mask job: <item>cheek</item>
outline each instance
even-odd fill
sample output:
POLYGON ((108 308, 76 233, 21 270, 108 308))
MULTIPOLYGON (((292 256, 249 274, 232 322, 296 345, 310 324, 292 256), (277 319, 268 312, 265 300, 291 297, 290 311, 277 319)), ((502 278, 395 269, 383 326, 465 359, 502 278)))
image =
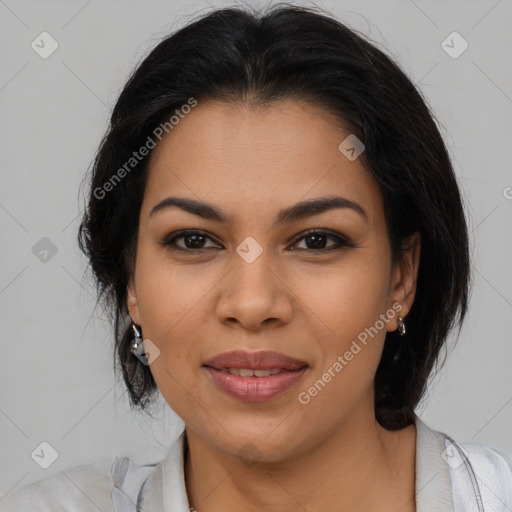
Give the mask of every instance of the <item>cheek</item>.
POLYGON ((389 291, 388 268, 377 263, 377 257, 357 250, 339 264, 331 266, 329 269, 319 268, 309 275, 305 280, 303 275, 295 284, 294 289, 306 305, 313 322, 316 317, 320 326, 328 337, 331 345, 333 338, 338 340, 338 348, 342 348, 362 331, 374 325, 381 313, 385 313, 389 299, 389 291))
POLYGON ((200 279, 189 267, 169 264, 168 260, 156 251, 142 248, 138 255, 136 278, 141 322, 144 338, 150 339, 160 350, 159 357, 151 365, 150 369, 160 390, 165 391, 164 395, 174 396, 183 395, 185 390, 191 388, 193 368, 200 365, 200 349, 197 333, 200 322, 198 317, 201 313, 203 301, 212 285, 212 279, 200 279))
POLYGON ((136 274, 141 322, 147 329, 144 334, 152 335, 156 339, 169 342, 177 338, 176 332, 190 324, 190 318, 200 312, 202 304, 215 283, 215 276, 201 270, 201 265, 189 265, 173 262, 164 249, 151 247, 149 242, 145 242, 138 253, 136 274))
POLYGON ((186 417, 191 407, 200 412, 204 409, 204 404, 198 404, 193 392, 197 369, 201 364, 200 359, 201 349, 197 335, 197 328, 199 320, 195 317, 200 309, 201 299, 205 293, 200 286, 186 279, 183 271, 178 268, 169 268, 159 265, 139 274, 141 283, 139 293, 141 305, 141 320, 144 338, 148 338, 161 350, 158 358, 151 364, 150 369, 159 390, 167 403, 181 418, 186 417))
POLYGON ((318 400, 317 405, 341 395, 350 400, 349 394, 354 399, 372 386, 375 373, 379 363, 386 333, 386 325, 379 316, 386 313, 388 302, 388 272, 386 267, 377 263, 377 256, 368 255, 360 251, 355 251, 352 256, 327 272, 319 270, 313 279, 308 279, 309 286, 304 286, 300 294, 307 306, 310 327, 316 324, 317 331, 314 336, 318 345, 317 351, 319 364, 313 371, 308 385, 314 384, 319 378, 322 382, 317 387, 327 384, 322 390, 323 399, 318 400))
POLYGON ((335 304, 329 302, 323 297, 322 321, 328 328, 322 330, 323 335, 316 333, 315 338, 318 344, 317 357, 318 364, 313 368, 310 376, 298 392, 298 401, 305 407, 304 412, 314 416, 325 417, 328 410, 333 417, 340 419, 355 416, 357 408, 370 399, 373 392, 375 374, 380 361, 386 333, 386 329, 376 324, 382 311, 380 296, 368 294, 368 289, 360 288, 361 294, 357 295, 352 287, 352 292, 346 294, 330 289, 330 293, 338 299, 335 304))

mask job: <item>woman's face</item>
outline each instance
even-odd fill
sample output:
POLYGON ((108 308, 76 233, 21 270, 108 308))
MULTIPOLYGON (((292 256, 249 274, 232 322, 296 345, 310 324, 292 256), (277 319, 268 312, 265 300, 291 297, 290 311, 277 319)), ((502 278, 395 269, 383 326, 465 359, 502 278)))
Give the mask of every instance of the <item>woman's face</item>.
POLYGON ((234 103, 200 102, 162 141, 152 152, 140 219, 135 271, 128 288, 128 306, 133 321, 142 326, 142 335, 161 351, 149 367, 163 396, 191 432, 223 452, 238 456, 257 445, 260 460, 280 460, 311 448, 341 429, 358 431, 375 425, 373 384, 386 333, 397 328, 397 316, 406 316, 413 301, 419 249, 406 254, 408 265, 393 267, 382 201, 378 187, 359 159, 348 159, 338 146, 350 134, 331 123, 325 113, 306 103, 286 99, 265 109, 252 110, 234 103), (237 376, 219 367, 254 368, 256 361, 234 359, 206 366, 214 356, 236 350, 254 353, 273 351, 298 361, 296 371, 276 359, 260 361, 260 369, 277 369, 280 373, 268 376, 237 376), (335 197, 344 206, 304 209, 300 203, 335 197), (192 212, 164 201, 170 197, 205 205, 192 212), (172 235, 182 230, 195 230, 201 233, 184 235, 171 242, 172 235))

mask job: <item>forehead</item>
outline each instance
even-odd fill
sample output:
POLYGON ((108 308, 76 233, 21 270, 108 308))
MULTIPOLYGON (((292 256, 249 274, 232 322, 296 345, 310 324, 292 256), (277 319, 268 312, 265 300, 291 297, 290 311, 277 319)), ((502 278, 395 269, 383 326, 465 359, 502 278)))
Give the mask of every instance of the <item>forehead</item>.
POLYGON ((343 129, 327 111, 308 103, 296 100, 283 100, 262 108, 250 108, 242 104, 216 101, 201 102, 170 131, 154 149, 150 159, 143 208, 146 216, 153 205, 171 195, 181 195, 222 205, 225 210, 240 210, 246 214, 263 213, 262 208, 292 204, 305 199, 330 195, 341 195, 359 203, 367 212, 371 223, 378 224, 383 213, 381 195, 375 180, 365 168, 361 159, 350 161, 339 151, 339 145, 351 132, 347 129, 343 129))

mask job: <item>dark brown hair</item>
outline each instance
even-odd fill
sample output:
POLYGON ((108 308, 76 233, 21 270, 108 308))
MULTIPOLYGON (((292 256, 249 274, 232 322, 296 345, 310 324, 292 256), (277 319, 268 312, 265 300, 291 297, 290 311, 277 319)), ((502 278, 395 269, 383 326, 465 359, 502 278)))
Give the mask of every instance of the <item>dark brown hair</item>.
POLYGON ((131 354, 129 347, 132 336, 126 304, 127 282, 133 269, 140 209, 145 187, 148 155, 114 184, 112 179, 140 147, 153 136, 156 128, 193 97, 199 102, 208 99, 246 103, 252 107, 263 106, 284 98, 305 99, 348 126, 365 145, 364 164, 378 184, 383 198, 393 261, 399 261, 406 238, 417 230, 421 236, 421 254, 415 300, 407 318, 407 333, 404 339, 396 332, 387 332, 383 353, 375 378, 375 415, 380 424, 390 430, 400 429, 413 422, 415 409, 425 392, 429 376, 438 362, 440 351, 456 321, 461 326, 467 310, 470 279, 470 266, 467 229, 461 196, 447 150, 430 109, 418 90, 391 58, 364 37, 318 9, 278 5, 261 14, 246 8, 216 9, 161 41, 132 73, 113 109, 110 125, 94 160, 90 192, 78 236, 80 248, 88 257, 97 282, 98 302, 103 301, 114 321, 116 364, 120 366, 132 405, 145 409, 156 387, 149 368, 131 354), (113 185, 106 190, 104 184, 110 181, 113 185))

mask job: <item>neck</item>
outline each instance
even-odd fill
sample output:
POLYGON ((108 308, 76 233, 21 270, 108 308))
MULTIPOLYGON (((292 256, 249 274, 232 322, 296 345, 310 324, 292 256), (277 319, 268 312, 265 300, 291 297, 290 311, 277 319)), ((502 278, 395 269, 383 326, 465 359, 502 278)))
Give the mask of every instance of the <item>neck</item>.
POLYGON ((214 512, 232 510, 294 512, 298 509, 314 512, 335 509, 341 512, 347 511, 384 512, 388 511, 415 512, 415 455, 416 433, 415 426, 411 425, 399 431, 389 431, 380 426, 373 416, 373 421, 352 421, 348 424, 338 428, 309 449, 282 460, 268 462, 263 459, 255 462, 247 462, 226 453, 209 444, 190 430, 186 429, 187 445, 185 464, 185 477, 190 506, 201 512, 214 512))

